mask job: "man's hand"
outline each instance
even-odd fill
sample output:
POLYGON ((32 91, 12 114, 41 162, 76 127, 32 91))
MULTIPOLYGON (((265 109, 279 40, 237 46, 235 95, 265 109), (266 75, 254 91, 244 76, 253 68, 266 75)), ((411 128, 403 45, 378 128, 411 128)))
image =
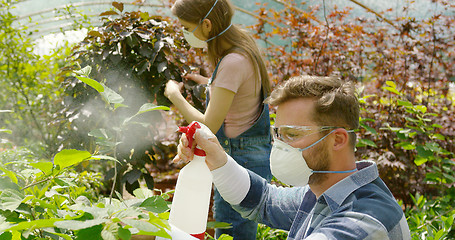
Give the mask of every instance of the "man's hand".
POLYGON ((181 161, 188 162, 192 160, 194 155, 194 149, 195 145, 205 151, 206 155, 206 163, 210 170, 214 170, 225 165, 227 161, 227 157, 224 150, 219 143, 216 137, 212 132, 208 131, 203 132, 198 130, 194 136, 193 146, 188 147, 188 141, 185 134, 182 134, 178 147, 178 153, 174 160, 172 161, 176 162, 181 161))

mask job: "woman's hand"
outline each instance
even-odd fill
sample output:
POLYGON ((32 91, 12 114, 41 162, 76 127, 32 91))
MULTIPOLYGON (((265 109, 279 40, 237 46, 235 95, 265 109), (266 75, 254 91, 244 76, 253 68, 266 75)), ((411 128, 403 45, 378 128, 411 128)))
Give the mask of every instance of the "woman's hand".
POLYGON ((183 83, 179 83, 173 80, 169 80, 166 84, 164 94, 172 103, 174 98, 180 95, 181 95, 181 90, 183 86, 183 83))
POLYGON ((225 165, 227 161, 227 157, 225 152, 218 141, 216 137, 213 133, 209 131, 210 133, 199 131, 195 131, 193 145, 194 146, 188 147, 188 141, 185 134, 182 134, 178 147, 178 153, 173 161, 177 162, 181 161, 188 162, 192 160, 194 155, 194 149, 196 144, 200 148, 205 151, 206 155, 206 161, 207 165, 211 171, 216 169, 225 165))
POLYGON ((199 84, 207 84, 209 80, 209 78, 207 78, 199 74, 187 74, 183 76, 185 79, 193 81, 199 84))

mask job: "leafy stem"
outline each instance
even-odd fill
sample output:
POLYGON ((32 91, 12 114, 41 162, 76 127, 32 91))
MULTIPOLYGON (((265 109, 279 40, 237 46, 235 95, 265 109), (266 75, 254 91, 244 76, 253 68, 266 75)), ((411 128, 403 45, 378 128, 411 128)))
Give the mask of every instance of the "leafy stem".
POLYGON ((36 182, 30 183, 32 184, 27 185, 21 189, 22 191, 29 188, 34 186, 45 182, 51 180, 55 178, 53 177, 48 177, 44 179, 36 182))

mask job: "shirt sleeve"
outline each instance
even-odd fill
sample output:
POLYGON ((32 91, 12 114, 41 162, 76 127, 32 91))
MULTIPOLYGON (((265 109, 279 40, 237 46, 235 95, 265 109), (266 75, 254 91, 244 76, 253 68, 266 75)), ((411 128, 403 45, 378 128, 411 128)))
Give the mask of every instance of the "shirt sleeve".
POLYGON ((275 185, 270 184, 263 178, 248 169, 248 173, 250 177, 250 188, 246 196, 239 205, 233 205, 233 208, 240 213, 243 217, 266 225, 275 228, 289 230, 299 210, 300 205, 302 204, 304 195, 308 191, 309 187, 278 187, 275 185))
POLYGON ((251 63, 248 58, 240 54, 236 53, 232 53, 227 55, 223 58, 217 71, 215 80, 213 81, 212 86, 224 88, 233 92, 236 93, 240 87, 245 81, 249 79, 249 74, 252 74, 254 70, 251 63))
POLYGON ((344 239, 348 240, 363 239, 383 239, 385 240, 390 239, 387 230, 381 222, 365 213, 353 212, 344 212, 342 213, 336 213, 327 218, 318 226, 316 230, 309 235, 306 239, 344 239))

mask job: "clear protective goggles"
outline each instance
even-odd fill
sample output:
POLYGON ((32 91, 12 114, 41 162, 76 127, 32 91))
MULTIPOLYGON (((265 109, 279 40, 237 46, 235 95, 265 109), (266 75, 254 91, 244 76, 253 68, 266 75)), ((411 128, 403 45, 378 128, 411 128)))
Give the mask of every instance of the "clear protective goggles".
MULTIPOLYGON (((271 126, 271 132, 274 139, 278 139, 282 141, 287 143, 291 143, 298 140, 302 138, 313 134, 322 132, 328 130, 340 128, 344 128, 345 127, 327 126, 300 126, 284 125, 278 126, 280 127, 271 126)), ((354 130, 347 130, 347 132, 354 132, 354 130)))

